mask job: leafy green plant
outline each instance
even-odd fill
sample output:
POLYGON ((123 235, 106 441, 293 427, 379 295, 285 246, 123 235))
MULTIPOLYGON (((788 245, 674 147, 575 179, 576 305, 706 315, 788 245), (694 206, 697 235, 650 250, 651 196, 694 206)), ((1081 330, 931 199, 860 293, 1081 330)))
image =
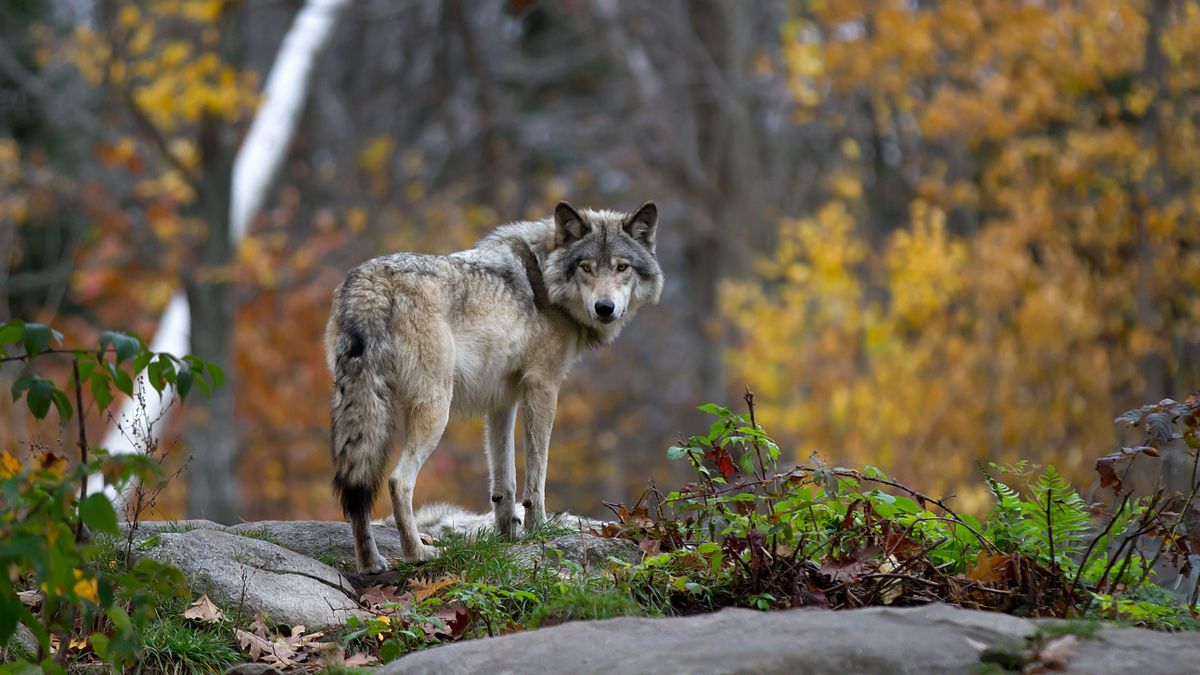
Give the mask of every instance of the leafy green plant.
MULTIPOLYGON (((1183 517, 1165 506, 1168 501, 1124 495, 1103 522, 1054 468, 1022 464, 984 467, 981 477, 994 498, 994 509, 984 521, 954 511, 948 504, 895 481, 877 468, 851 469, 827 466, 814 455, 811 464, 780 470, 778 445, 755 422, 753 395, 747 394, 745 415, 714 404, 700 408, 716 417, 705 436, 693 436, 668 450, 668 457, 690 463, 698 480, 664 495, 653 487, 634 508, 617 507, 618 535, 635 539, 647 550, 662 552, 620 573, 639 598, 666 602, 678 612, 705 611, 728 605, 767 608, 813 605, 835 607, 944 601, 964 606, 1043 615, 1078 615, 1110 588, 1131 593, 1147 579, 1152 562, 1137 543, 1145 536, 1160 536, 1177 556, 1189 550, 1179 525, 1183 517)), ((1152 426, 1146 445, 1194 435, 1197 403, 1166 403, 1125 416, 1152 426)))
POLYGON ((87 648, 115 669, 133 665, 139 657, 142 633, 154 617, 157 602, 179 595, 185 587, 177 570, 147 558, 116 562, 111 543, 119 534, 117 513, 105 493, 87 494, 88 477, 99 474, 105 487, 121 493, 134 481, 153 481, 160 478, 160 465, 143 455, 109 456, 103 449, 90 447, 86 436, 84 393, 86 387, 99 413, 113 402, 112 388, 132 396, 134 379, 141 375, 160 393, 170 384, 184 398, 194 386, 207 393, 222 380, 221 370, 200 358, 149 352, 138 337, 109 331, 100 336, 96 350, 52 348, 63 336, 45 324, 10 321, 0 326, 0 363, 19 361, 25 366, 12 387, 13 400, 24 398, 32 415, 44 419, 53 407, 63 424, 77 417, 80 460, 75 464, 55 452, 43 452, 31 461, 22 463, 9 450, 0 453, 0 567, 10 572, 0 576, 0 644, 6 644, 20 622, 28 627, 39 643, 32 660, 46 672, 64 672, 70 653, 87 648), (65 359, 70 368, 66 391, 38 370, 40 362, 65 359))

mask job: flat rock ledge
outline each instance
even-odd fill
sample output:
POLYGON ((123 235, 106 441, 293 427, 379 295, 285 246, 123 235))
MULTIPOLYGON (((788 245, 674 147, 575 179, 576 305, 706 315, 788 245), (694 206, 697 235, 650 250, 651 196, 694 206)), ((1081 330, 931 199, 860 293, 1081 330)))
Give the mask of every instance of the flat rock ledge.
MULTIPOLYGON (((227 527, 205 520, 141 522, 133 535, 135 555, 150 557, 179 567, 195 594, 206 594, 229 615, 262 613, 278 624, 304 625, 313 631, 335 625, 360 612, 356 599, 363 586, 396 583, 397 572, 363 576, 355 575, 353 537, 348 523, 340 521, 265 521, 244 523, 227 527)), ((565 571, 607 569, 609 556, 634 564, 642 558, 635 543, 581 533, 561 536, 542 544, 513 545, 512 552, 518 563, 531 567, 539 564, 565 571)), ((395 528, 382 524, 373 525, 381 555, 393 560, 400 559, 400 540, 395 528)))
POLYGON ((333 567, 286 549, 270 542, 212 529, 195 529, 184 532, 162 532, 138 549, 138 553, 175 566, 182 572, 194 592, 206 594, 229 615, 263 613, 273 622, 291 625, 303 624, 311 631, 341 624, 360 611, 353 597, 356 593, 350 582, 333 567))
MULTIPOLYGON (((752 673, 761 674, 828 673, 981 673, 981 650, 1035 633, 1039 623, 1002 614, 931 605, 917 608, 872 608, 844 611, 806 609, 765 613, 742 609, 727 609, 714 614, 662 619, 628 618, 573 623, 505 636, 451 644, 406 656, 376 671, 382 674, 521 673, 752 673)), ((1104 626, 1093 638, 1081 639, 1064 672, 1094 675, 1114 674, 1173 675, 1195 671, 1200 659, 1200 641, 1195 634, 1166 634, 1141 629, 1104 626)))

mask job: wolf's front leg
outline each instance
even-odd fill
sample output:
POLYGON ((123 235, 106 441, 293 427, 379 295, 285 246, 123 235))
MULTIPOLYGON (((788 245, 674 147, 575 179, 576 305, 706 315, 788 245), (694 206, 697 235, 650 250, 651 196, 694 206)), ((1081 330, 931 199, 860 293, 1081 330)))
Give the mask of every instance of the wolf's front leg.
POLYGON ((530 533, 545 521, 545 485, 549 445, 556 410, 558 387, 532 387, 527 391, 523 401, 523 422, 525 438, 525 487, 523 504, 525 508, 525 530, 530 533))
POLYGON ((517 406, 513 404, 502 410, 487 415, 485 421, 485 442, 490 474, 490 493, 495 521, 495 528, 498 533, 507 538, 514 538, 521 523, 521 519, 516 512, 516 500, 515 454, 513 437, 517 406))

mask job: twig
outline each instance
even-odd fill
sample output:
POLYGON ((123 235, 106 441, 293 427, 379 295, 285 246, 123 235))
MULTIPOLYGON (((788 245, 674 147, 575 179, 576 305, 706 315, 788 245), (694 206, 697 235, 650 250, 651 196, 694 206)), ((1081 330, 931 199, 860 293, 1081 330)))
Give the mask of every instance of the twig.
POLYGON ((1052 567, 1056 564, 1053 533, 1053 522, 1052 511, 1053 493, 1051 488, 1047 488, 1046 495, 1046 503, 1045 507, 1047 522, 1047 532, 1050 562, 1052 567))
MULTIPOLYGON (((89 461, 88 444, 87 438, 79 370, 78 359, 73 359, 72 364, 77 415, 79 431, 79 437, 78 441, 81 455, 81 465, 86 467, 89 461)), ((80 503, 88 497, 88 477, 86 469, 81 480, 80 503)), ((82 515, 77 519, 75 537, 77 542, 83 541, 83 533, 84 527, 82 515)))
POLYGON ((1127 504, 1131 495, 1131 492, 1126 492, 1117 510, 1109 520, 1102 532, 1090 542, 1078 567, 1071 587, 1072 595, 1074 594, 1078 586, 1082 573, 1085 568, 1090 557, 1098 542, 1106 537, 1127 504))
MULTIPOLYGON (((751 425, 754 430, 758 432, 758 427, 755 417, 754 394, 747 385, 743 398, 746 402, 748 409, 751 425)), ((761 479, 765 479, 766 475, 765 464, 762 457, 760 444, 756 438, 751 442, 756 454, 761 479)), ((771 509, 771 504, 768 500, 768 508, 771 509)))

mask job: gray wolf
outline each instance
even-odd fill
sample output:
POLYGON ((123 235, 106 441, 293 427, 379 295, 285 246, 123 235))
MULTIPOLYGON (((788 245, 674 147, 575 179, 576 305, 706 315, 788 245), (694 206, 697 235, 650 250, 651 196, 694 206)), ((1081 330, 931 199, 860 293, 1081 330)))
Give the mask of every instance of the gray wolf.
POLYGON ((335 387, 331 419, 334 488, 352 525, 359 573, 374 573, 388 568, 378 552, 370 526, 370 509, 385 474, 392 438, 403 436, 399 459, 386 480, 405 561, 428 560, 434 553, 420 539, 411 505, 417 473, 439 441, 451 414, 483 416, 495 529, 505 536, 514 536, 520 524, 530 531, 545 520, 544 494, 549 444, 559 389, 573 363, 585 350, 612 342, 641 306, 658 303, 664 279, 655 254, 657 207, 649 201, 632 213, 574 208, 562 201, 547 220, 518 222, 499 227, 469 250, 445 256, 400 253, 373 259, 352 270, 335 291, 326 334, 326 352, 335 387), (524 518, 517 516, 514 429, 518 403, 522 412, 525 460, 524 518))

